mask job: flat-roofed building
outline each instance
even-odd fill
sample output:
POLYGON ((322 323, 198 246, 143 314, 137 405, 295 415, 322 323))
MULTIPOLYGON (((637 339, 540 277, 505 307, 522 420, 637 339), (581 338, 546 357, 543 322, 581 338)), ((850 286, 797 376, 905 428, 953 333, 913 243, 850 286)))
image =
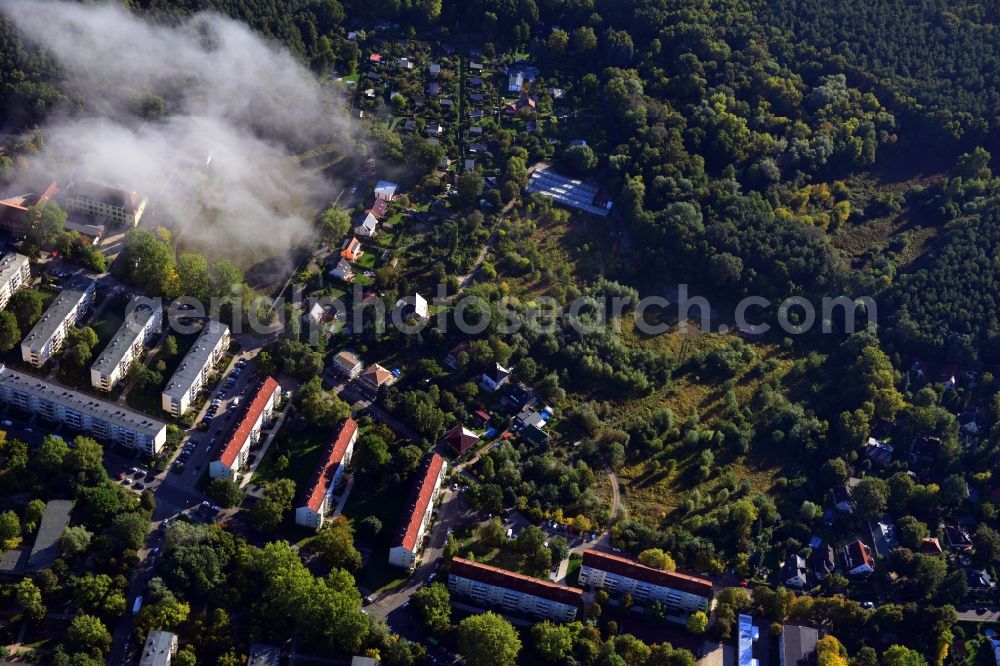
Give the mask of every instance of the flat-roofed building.
POLYGON ((415 564, 425 533, 431 522, 435 500, 447 470, 447 464, 439 454, 433 453, 426 461, 417 475, 400 524, 389 551, 389 564, 411 570, 415 564))
POLYGON ((91 367, 90 372, 92 386, 104 391, 111 391, 128 372, 131 365, 140 354, 144 346, 153 336, 159 332, 162 319, 162 310, 158 302, 151 299, 137 298, 130 305, 122 325, 91 367))
POLYGON ((267 377, 259 386, 252 401, 243 413, 218 458, 210 463, 210 477, 214 479, 223 478, 235 481, 240 471, 246 464, 251 447, 258 442, 264 425, 269 421, 280 399, 281 388, 277 381, 271 377, 267 377))
POLYGON ((819 635, 817 629, 811 627, 795 625, 783 625, 779 643, 780 666, 810 666, 816 663, 816 652, 819 635))
POLYGON ((330 509, 330 501, 334 492, 342 482, 344 470, 350 461, 358 434, 358 423, 351 418, 347 418, 338 428, 336 436, 328 446, 306 491, 300 506, 296 507, 295 520, 297 524, 317 530, 321 528, 330 509))
POLYGON ((607 217, 613 205, 597 186, 563 176, 550 169, 536 169, 532 174, 526 189, 529 194, 539 194, 566 206, 602 217, 607 217))
POLYGON ((227 351, 230 339, 229 327, 215 320, 209 320, 201 333, 169 381, 161 396, 162 409, 176 417, 182 416, 189 408, 203 387, 211 371, 227 351))
POLYGON ((74 430, 82 432, 108 443, 119 444, 142 451, 150 455, 158 453, 164 444, 166 436, 166 424, 125 407, 49 383, 36 377, 24 374, 0 365, 0 401, 11 405, 49 421, 64 424, 74 430))
POLYGON ((164 631, 149 631, 138 666, 169 666, 177 652, 178 638, 176 634, 164 631))
POLYGON ((452 593, 469 599, 477 605, 485 608, 499 607, 508 613, 516 613, 561 622, 570 622, 574 620, 582 603, 582 589, 558 585, 551 582, 457 557, 453 557, 446 586, 452 593))
POLYGON ((72 282, 58 295, 21 343, 22 360, 35 367, 42 367, 60 349, 69 328, 78 324, 93 302, 97 284, 92 279, 84 278, 72 282))
POLYGON ((30 282, 31 274, 29 257, 16 253, 9 253, 0 258, 0 309, 5 307, 14 293, 20 288, 30 282))
POLYGON ((584 551, 579 580, 581 585, 599 588, 622 596, 628 594, 639 604, 656 601, 662 603, 670 613, 681 614, 707 610, 713 587, 711 581, 694 576, 651 568, 631 559, 608 553, 589 549, 584 551))
POLYGON ((135 192, 129 192, 119 187, 114 187, 87 180, 69 185, 62 200, 67 211, 89 215, 98 220, 107 219, 121 226, 132 227, 137 226, 148 202, 147 198, 135 192))

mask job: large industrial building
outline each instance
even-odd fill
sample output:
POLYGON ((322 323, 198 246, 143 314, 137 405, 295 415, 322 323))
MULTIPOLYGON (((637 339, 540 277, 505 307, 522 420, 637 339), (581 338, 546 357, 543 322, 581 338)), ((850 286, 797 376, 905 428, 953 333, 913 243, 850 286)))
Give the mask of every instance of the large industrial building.
POLYGON ((56 298, 21 343, 22 360, 35 367, 42 367, 60 348, 69 328, 78 324, 93 302, 96 286, 93 280, 86 278, 81 278, 68 285, 56 298))
POLYGON ((49 383, 36 377, 24 374, 0 365, 0 401, 52 422, 61 423, 74 430, 82 432, 108 443, 123 445, 153 455, 159 452, 166 440, 166 424, 127 408, 49 383))
POLYGON ((212 369, 224 355, 228 349, 230 338, 229 327, 217 321, 209 320, 201 333, 169 381, 161 396, 161 408, 175 417, 179 417, 186 413, 204 385, 212 369))

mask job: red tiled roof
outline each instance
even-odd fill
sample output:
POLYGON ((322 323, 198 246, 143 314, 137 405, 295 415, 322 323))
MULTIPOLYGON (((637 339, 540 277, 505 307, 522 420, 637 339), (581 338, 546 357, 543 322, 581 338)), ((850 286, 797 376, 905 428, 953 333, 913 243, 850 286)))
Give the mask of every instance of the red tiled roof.
POLYGON ((559 585, 552 582, 509 571, 492 566, 467 560, 459 557, 452 557, 449 575, 461 577, 512 590, 572 606, 579 606, 582 602, 582 589, 559 585))
POLYGON ((466 429, 462 424, 458 424, 445 434, 444 439, 447 444, 454 450, 460 454, 465 452, 479 441, 479 436, 475 433, 466 429))
POLYGON ((444 464, 444 459, 434 452, 427 461, 414 483, 407 505, 407 511, 403 516, 392 547, 402 546, 411 551, 415 549, 420 524, 431 500, 435 484, 444 464))
POLYGON ((368 212, 372 214, 376 218, 381 218, 387 212, 388 206, 388 202, 380 198, 376 198, 368 212))
POLYGON ((361 376, 376 386, 379 387, 392 378, 392 372, 377 364, 373 364, 367 368, 361 376))
POLYGON ((858 540, 849 544, 846 548, 849 569, 853 569, 865 564, 874 569, 874 560, 867 545, 858 540))
POLYGON ((380 62, 382 58, 383 57, 379 54, 371 54, 369 60, 372 62, 380 62))
POLYGON ((583 566, 587 566, 604 571, 644 581, 648 583, 681 591, 705 597, 711 597, 713 586, 709 580, 685 574, 660 570, 646 566, 634 560, 612 554, 594 550, 585 550, 583 554, 583 566))
POLYGON ((269 376, 264 381, 257 391, 253 401, 243 415, 228 441, 220 457, 221 462, 231 468, 258 418, 264 411, 272 396, 280 387, 276 380, 269 376))
POLYGON ((348 417, 340 426, 336 437, 328 446, 326 456, 317 469, 314 481, 305 503, 312 511, 318 512, 324 500, 331 479, 342 462, 348 447, 358 427, 357 422, 348 417))

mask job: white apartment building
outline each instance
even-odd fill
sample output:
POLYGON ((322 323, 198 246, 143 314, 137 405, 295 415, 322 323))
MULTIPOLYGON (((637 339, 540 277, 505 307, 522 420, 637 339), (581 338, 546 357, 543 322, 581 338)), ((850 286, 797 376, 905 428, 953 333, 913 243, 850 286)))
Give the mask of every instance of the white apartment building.
POLYGON ((407 506, 389 552, 389 563, 400 568, 412 569, 416 563, 417 556, 427 529, 431 523, 435 500, 447 470, 447 464, 439 454, 433 453, 418 474, 411 492, 407 506))
POLYGON ((166 436, 166 424, 133 410, 46 382, 41 379, 15 371, 0 365, 0 401, 52 422, 59 423, 108 443, 119 444, 143 451, 149 455, 157 454, 164 444, 166 436))
POLYGON ((5 307, 14 293, 22 286, 30 282, 31 274, 29 257, 15 253, 9 253, 0 258, 0 309, 5 307))
POLYGON ((149 631, 138 666, 170 666, 178 648, 178 638, 176 634, 164 631, 149 631))
POLYGON ((131 302, 122 325, 91 367, 90 372, 92 386, 104 391, 111 391, 127 374, 132 363, 140 354, 145 344, 159 332, 162 319, 162 310, 158 302, 143 298, 136 298, 131 302))
POLYGON ((67 286, 56 298, 21 343, 22 360, 35 367, 42 367, 53 355, 59 351, 67 332, 70 327, 78 324, 93 302, 97 284, 91 279, 83 278, 67 286))
POLYGON ((350 462, 358 435, 358 423, 351 418, 347 418, 340 426, 334 439, 328 446, 326 453, 322 459, 310 484, 307 488, 301 505, 296 508, 295 523, 318 531, 325 522, 325 516, 330 510, 330 503, 334 492, 340 486, 345 468, 350 462))
POLYGON ((467 598, 476 605, 485 608, 499 608, 505 613, 527 615, 559 622, 570 622, 574 620, 582 603, 582 590, 553 583, 458 557, 454 557, 451 562, 447 586, 453 594, 467 598))
POLYGON ((212 369, 226 353, 230 340, 229 326, 210 319, 201 333, 169 381, 161 396, 161 405, 163 410, 176 417, 180 417, 186 412, 203 387, 212 369))
POLYGON ((120 226, 137 227, 149 199, 134 192, 128 192, 120 188, 112 187, 91 181, 84 180, 70 185, 63 198, 63 203, 67 211, 88 215, 100 221, 106 220, 120 226))
POLYGON ((280 400, 281 388, 277 381, 268 376, 258 388, 253 400, 238 422, 218 458, 210 463, 209 470, 211 479, 223 478, 235 481, 240 471, 246 464, 251 447, 258 441, 263 427, 270 419, 280 400))
POLYGON ((656 601, 665 605, 668 612, 676 614, 688 614, 699 610, 706 611, 712 594, 712 581, 693 576, 651 568, 625 557, 594 550, 584 550, 579 579, 580 585, 603 589, 611 593, 622 596, 628 594, 639 604, 656 601))

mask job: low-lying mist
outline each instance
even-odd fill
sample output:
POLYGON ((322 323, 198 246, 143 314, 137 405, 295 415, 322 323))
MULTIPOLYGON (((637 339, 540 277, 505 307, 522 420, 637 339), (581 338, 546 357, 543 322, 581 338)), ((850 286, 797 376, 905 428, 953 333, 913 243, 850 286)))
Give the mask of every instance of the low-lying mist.
POLYGON ((286 50, 252 33, 245 25, 214 14, 200 13, 168 25, 133 15, 119 5, 75 3, 49 0, 0 0, 0 11, 10 18, 27 39, 47 49, 64 68, 73 102, 49 117, 44 126, 45 149, 28 161, 24 188, 55 178, 64 187, 69 181, 88 178, 122 186, 150 197, 144 224, 169 223, 184 247, 245 262, 284 252, 310 232, 310 218, 338 189, 329 179, 298 164, 293 155, 324 145, 341 154, 353 151, 355 138, 338 94, 320 81, 286 50))

